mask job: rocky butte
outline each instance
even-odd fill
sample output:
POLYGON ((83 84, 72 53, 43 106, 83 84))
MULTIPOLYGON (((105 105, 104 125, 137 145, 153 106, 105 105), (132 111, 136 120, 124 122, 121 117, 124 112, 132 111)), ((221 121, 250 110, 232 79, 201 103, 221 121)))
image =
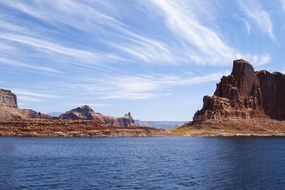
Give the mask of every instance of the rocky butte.
POLYGON ((252 65, 243 59, 233 61, 233 68, 231 74, 227 76, 223 76, 217 86, 213 96, 204 96, 202 109, 196 112, 191 123, 186 124, 178 129, 174 130, 174 133, 188 135, 285 135, 285 75, 278 72, 271 73, 265 70, 259 71, 255 71, 252 65))
POLYGON ((78 107, 69 111, 68 111, 58 117, 61 119, 76 120, 92 120, 97 121, 103 124, 111 125, 116 126, 128 127, 134 125, 134 120, 132 117, 130 112, 126 114, 122 117, 107 116, 100 113, 94 111, 90 106, 86 105, 80 107, 78 107))

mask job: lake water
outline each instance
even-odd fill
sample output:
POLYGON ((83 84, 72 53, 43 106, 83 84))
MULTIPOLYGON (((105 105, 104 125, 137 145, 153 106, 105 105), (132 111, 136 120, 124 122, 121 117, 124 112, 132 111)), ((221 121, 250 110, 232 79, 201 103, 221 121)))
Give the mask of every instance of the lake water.
POLYGON ((102 189, 106 190, 133 189, 165 189, 169 190, 180 189, 242 189, 285 189, 285 138, 255 137, 223 137, 203 138, 193 137, 183 138, 164 137, 159 138, 0 138, 0 189, 73 189, 102 189))

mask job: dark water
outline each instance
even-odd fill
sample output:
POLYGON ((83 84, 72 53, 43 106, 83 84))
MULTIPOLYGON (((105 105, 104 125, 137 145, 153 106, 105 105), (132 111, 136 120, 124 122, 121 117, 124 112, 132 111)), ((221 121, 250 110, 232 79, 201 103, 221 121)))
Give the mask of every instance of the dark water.
POLYGON ((98 189, 152 189, 167 189, 171 190, 180 189, 285 189, 285 138, 188 138, 84 138, 0 138, 0 189, 98 189))

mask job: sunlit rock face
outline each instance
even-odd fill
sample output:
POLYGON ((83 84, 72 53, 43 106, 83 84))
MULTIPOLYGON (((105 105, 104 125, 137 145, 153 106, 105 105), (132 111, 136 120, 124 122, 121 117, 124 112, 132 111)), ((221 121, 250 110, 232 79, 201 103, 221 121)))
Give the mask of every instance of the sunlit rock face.
POLYGON ((211 119, 217 120, 220 119, 225 119, 238 118, 247 119, 257 117, 271 117, 269 118, 284 120, 285 118, 285 75, 280 73, 271 73, 267 71, 260 71, 256 72, 252 66, 246 61, 241 59, 233 61, 233 68, 232 73, 228 76, 223 76, 221 80, 218 84, 213 96, 205 96, 203 99, 203 108, 195 113, 193 121, 197 121, 211 119))

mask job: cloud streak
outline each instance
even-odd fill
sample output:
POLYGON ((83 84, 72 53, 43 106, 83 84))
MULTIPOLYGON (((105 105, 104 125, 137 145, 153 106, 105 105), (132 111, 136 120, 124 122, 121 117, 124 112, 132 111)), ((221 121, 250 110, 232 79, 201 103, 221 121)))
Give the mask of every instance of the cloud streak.
MULTIPOLYGON (((251 61, 258 56, 254 55, 247 55, 228 45, 216 32, 205 25, 201 24, 197 16, 195 18, 195 10, 193 7, 189 7, 185 1, 156 0, 150 0, 165 16, 165 22, 169 29, 174 33, 181 39, 187 43, 188 49, 189 58, 193 61, 200 64, 220 65, 227 64, 233 59, 235 59, 243 57, 251 61)), ((259 59, 263 59, 263 55, 261 55, 259 59)))
MULTIPOLYGON (((4 2, 9 6, 36 18, 55 26, 65 24, 83 31, 89 35, 101 35, 101 42, 105 42, 105 44, 129 55, 132 59, 149 63, 157 63, 158 61, 166 63, 173 63, 176 57, 170 50, 170 48, 164 43, 158 40, 133 32, 129 26, 113 17, 107 15, 96 9, 96 6, 92 6, 86 3, 71 0, 67 1, 52 1, 37 3, 33 6, 29 6, 22 2, 4 2), (110 38, 106 38, 106 34, 113 36, 113 40, 119 40, 121 43, 113 42, 110 38), (55 14, 50 14, 51 11, 55 14), (111 27, 112 32, 109 31, 111 27)), ((22 39, 17 41, 36 47, 40 44, 44 44, 45 49, 49 50, 69 56, 72 55, 85 60, 89 58, 94 58, 95 61, 100 58, 106 58, 105 61, 111 59, 120 60, 120 58, 112 54, 106 55, 102 53, 86 52, 86 50, 79 50, 69 49, 40 39, 22 39), (37 43, 30 43, 34 41, 37 43), (41 40, 40 43, 37 42, 41 40)), ((9 29, 13 29, 13 25, 9 24, 9 29)), ((19 26, 15 26, 14 29, 19 28, 19 26)), ((128 58, 123 61, 129 60, 131 58, 128 58)), ((41 45, 40 48, 44 48, 41 45)))
POLYGON ((244 11, 244 12, 248 18, 252 20, 260 30, 266 34, 272 39, 274 40, 275 38, 275 36, 273 32, 273 26, 272 21, 268 13, 269 12, 266 12, 258 1, 252 0, 247 0, 249 1, 241 2, 239 4, 240 6, 242 11, 244 11))
POLYGON ((0 65, 6 65, 10 66, 23 68, 36 71, 40 71, 46 73, 46 72, 49 73, 61 74, 64 73, 60 71, 53 68, 48 67, 40 66, 29 64, 27 64, 17 61, 4 58, 0 58, 0 65))
POLYGON ((54 101, 56 101, 54 100, 62 97, 51 94, 45 93, 34 92, 29 90, 23 89, 14 88, 13 91, 17 96, 18 101, 19 105, 24 105, 28 103, 41 103, 48 102, 51 98, 54 101))
POLYGON ((120 58, 114 55, 108 54, 99 54, 91 51, 87 51, 85 50, 66 47, 58 44, 59 43, 54 43, 49 41, 33 37, 21 35, 5 34, 1 33, 3 34, 0 34, 0 38, 3 39, 12 41, 24 44, 38 49, 39 50, 49 51, 52 52, 68 56, 89 62, 95 63, 100 62, 101 62, 103 58, 107 58, 111 60, 120 60, 120 58))
POLYGON ((79 91, 83 91, 98 98, 103 99, 108 99, 113 100, 117 99, 128 100, 145 100, 163 96, 167 96, 173 94, 175 88, 182 87, 186 87, 186 88, 191 86, 209 82, 218 81, 220 76, 229 72, 220 72, 218 73, 212 73, 202 76, 190 76, 168 75, 163 75, 159 74, 155 75, 134 75, 114 76, 110 76, 106 78, 96 79, 89 78, 83 81, 78 84, 62 84, 63 87, 70 89, 82 89, 79 91))

